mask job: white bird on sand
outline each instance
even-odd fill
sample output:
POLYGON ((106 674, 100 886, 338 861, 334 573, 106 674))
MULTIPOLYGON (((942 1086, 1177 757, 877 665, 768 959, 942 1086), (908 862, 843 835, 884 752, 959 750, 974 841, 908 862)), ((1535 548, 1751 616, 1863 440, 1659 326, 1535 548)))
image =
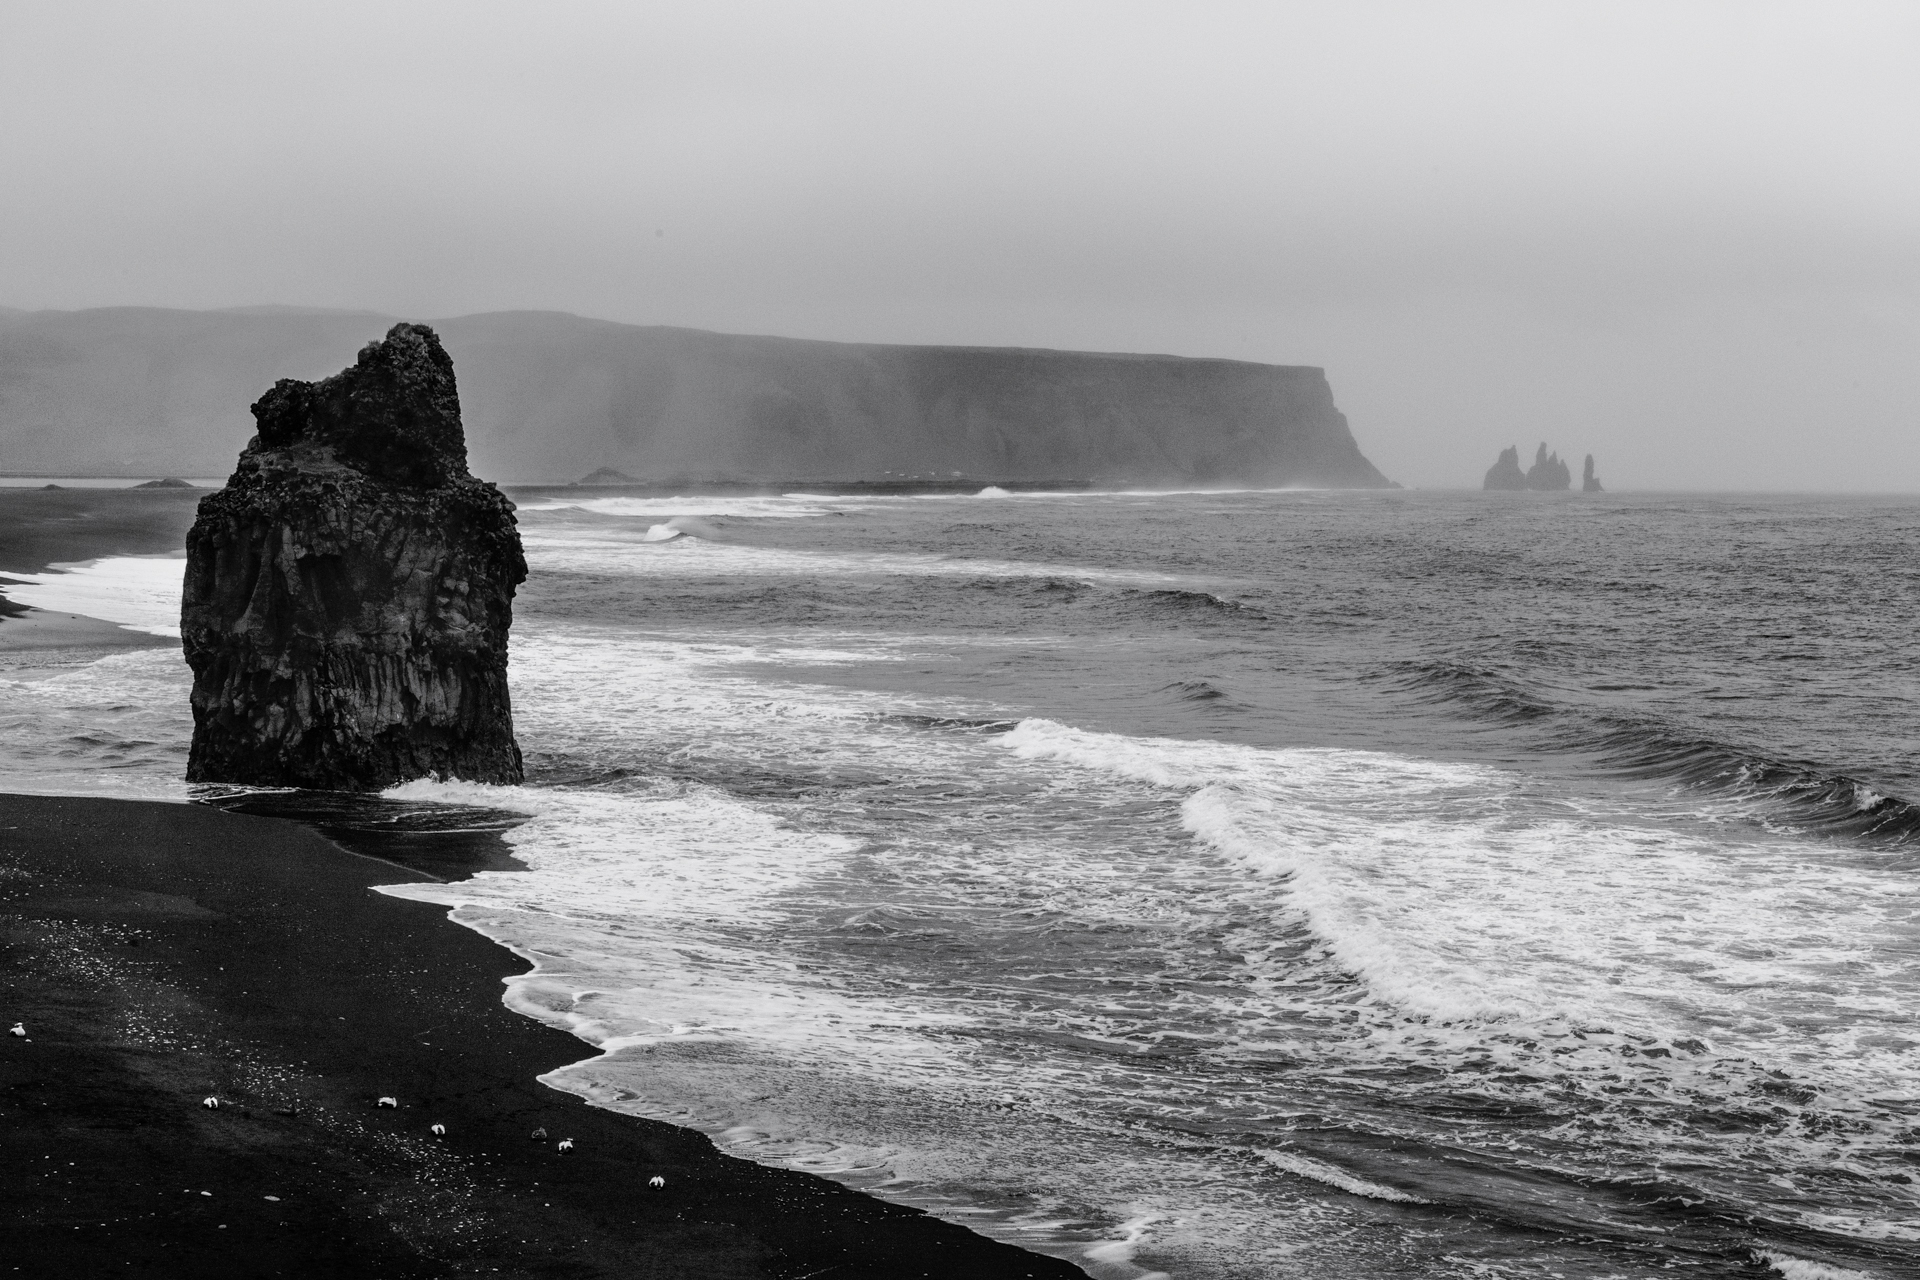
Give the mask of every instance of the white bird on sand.
POLYGON ((438 1122, 430 1126, 430 1131, 436 1136, 444 1136, 446 1132, 446 1127, 438 1122))
POLYGON ((567 1151, 573 1149, 574 1143, 572 1139, 563 1139, 558 1142, 557 1147, 559 1151, 567 1151))
POLYGON ((202 1106, 208 1109, 216 1109, 222 1104, 216 1095, 208 1095, 202 1100, 202 1106))
POLYGON ((656 1175, 650 1178, 648 1185, 654 1188, 662 1188, 665 1184, 665 1180, 662 1176, 656 1175))
POLYGON ((392 1096, 382 1096, 377 1099, 376 1107, 384 1107, 397 1108, 398 1104, 397 1099, 392 1096))
POLYGON ((28 1033, 24 1027, 23 1022, 16 1022, 10 1029, 10 1034, 19 1037, 26 1037, 28 1033))

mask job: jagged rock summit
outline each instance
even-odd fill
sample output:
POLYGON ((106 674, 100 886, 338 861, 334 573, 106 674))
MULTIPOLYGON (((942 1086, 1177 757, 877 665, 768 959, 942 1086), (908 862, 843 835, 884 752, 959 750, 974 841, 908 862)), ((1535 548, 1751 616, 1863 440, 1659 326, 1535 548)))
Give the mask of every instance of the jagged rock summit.
POLYGON ((1512 446, 1502 451, 1495 464, 1486 474, 1483 486, 1485 490, 1519 491, 1527 488, 1527 474, 1520 468, 1518 446, 1512 446))
MULTIPOLYGON (((1519 453, 1517 445, 1503 450, 1492 468, 1486 474, 1482 489, 1515 491, 1528 490, 1552 491, 1569 489, 1571 485, 1571 471, 1555 452, 1550 454, 1545 443, 1540 443, 1533 465, 1523 472, 1519 464, 1519 453)), ((1586 491, 1597 491, 1598 483, 1592 480, 1592 459, 1590 454, 1587 459, 1587 479, 1593 483, 1586 491)))
POLYGON ((1527 488, 1534 490, 1567 490, 1571 483, 1571 471, 1555 452, 1550 455, 1545 444, 1541 443, 1537 451, 1535 462, 1527 474, 1527 488))
POLYGON ((494 486, 470 475, 453 365, 431 328, 399 323, 340 374, 316 383, 281 380, 251 407, 258 426, 226 487, 202 500, 190 534, 182 613, 183 646, 194 676, 189 780, 366 791, 433 774, 501 784, 521 781, 523 760, 513 736, 506 675, 513 594, 527 572, 511 504, 494 486))

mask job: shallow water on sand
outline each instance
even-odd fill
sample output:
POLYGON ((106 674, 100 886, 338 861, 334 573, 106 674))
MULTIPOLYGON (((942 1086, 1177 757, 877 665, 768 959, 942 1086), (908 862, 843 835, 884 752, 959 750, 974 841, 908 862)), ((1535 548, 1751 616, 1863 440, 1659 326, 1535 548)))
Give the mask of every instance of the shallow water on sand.
MULTIPOLYGON (((1905 501, 1583 495, 1253 494, 681 500, 523 496, 530 566, 513 643, 515 714, 532 773, 522 789, 417 782, 392 797, 429 813, 476 804, 526 815, 505 838, 529 869, 391 891, 434 900, 538 962, 507 998, 602 1050, 551 1081, 618 1107, 704 1127, 729 1151, 837 1176, 1076 1260, 1099 1276, 1920 1275, 1920 893, 1917 889, 1920 661, 1910 626, 1920 505, 1905 501)), ((189 728, 177 654, 138 651, 4 685, 5 786, 173 794, 189 728)), ((134 601, 140 569, 106 561, 38 588, 134 601)))

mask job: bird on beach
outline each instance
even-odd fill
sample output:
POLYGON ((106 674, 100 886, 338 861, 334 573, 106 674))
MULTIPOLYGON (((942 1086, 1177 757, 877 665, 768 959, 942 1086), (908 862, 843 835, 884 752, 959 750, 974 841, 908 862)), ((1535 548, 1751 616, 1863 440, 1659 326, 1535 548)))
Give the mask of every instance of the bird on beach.
POLYGON ((665 1179, 661 1176, 655 1175, 649 1178, 648 1185, 653 1188, 662 1188, 665 1184, 665 1179))
POLYGON ((572 1139, 563 1139, 558 1142, 557 1147, 559 1151, 568 1151, 573 1149, 574 1143, 572 1139))
POLYGON ((376 1106, 383 1108, 397 1108, 398 1104, 397 1099, 392 1096, 380 1096, 376 1102, 376 1106))
POLYGON ((435 1123, 430 1126, 430 1131, 436 1136, 445 1136, 446 1128, 443 1124, 435 1123))
POLYGON ((15 1022, 10 1029, 10 1034, 17 1037, 26 1037, 28 1033, 24 1027, 23 1022, 15 1022))

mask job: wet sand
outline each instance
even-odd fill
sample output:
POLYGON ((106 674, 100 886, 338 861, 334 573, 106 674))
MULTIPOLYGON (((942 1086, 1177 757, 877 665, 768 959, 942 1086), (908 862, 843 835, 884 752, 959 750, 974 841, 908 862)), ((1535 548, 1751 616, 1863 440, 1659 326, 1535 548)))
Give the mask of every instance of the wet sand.
MULTIPOLYGON (((538 1083, 535 1076, 587 1054, 577 1039, 506 1010, 500 980, 524 964, 431 907, 368 889, 425 874, 356 854, 293 822, 188 805, 0 795, 0 1024, 24 1023, 27 1037, 0 1035, 0 1268, 25 1275, 819 1277, 1076 1277, 1078 1270, 806 1175, 735 1161, 693 1131, 600 1110, 538 1083)), ((476 836, 471 859, 502 865, 476 836)), ((434 870, 455 871, 445 845, 434 870)))
POLYGON ((7 598, 8 573, 38 573, 52 564, 68 564, 117 555, 155 555, 181 548, 203 490, 43 490, 0 488, 0 670, 49 666, 74 667, 121 649, 179 645, 178 640, 146 634, 82 615, 31 608, 7 598))

